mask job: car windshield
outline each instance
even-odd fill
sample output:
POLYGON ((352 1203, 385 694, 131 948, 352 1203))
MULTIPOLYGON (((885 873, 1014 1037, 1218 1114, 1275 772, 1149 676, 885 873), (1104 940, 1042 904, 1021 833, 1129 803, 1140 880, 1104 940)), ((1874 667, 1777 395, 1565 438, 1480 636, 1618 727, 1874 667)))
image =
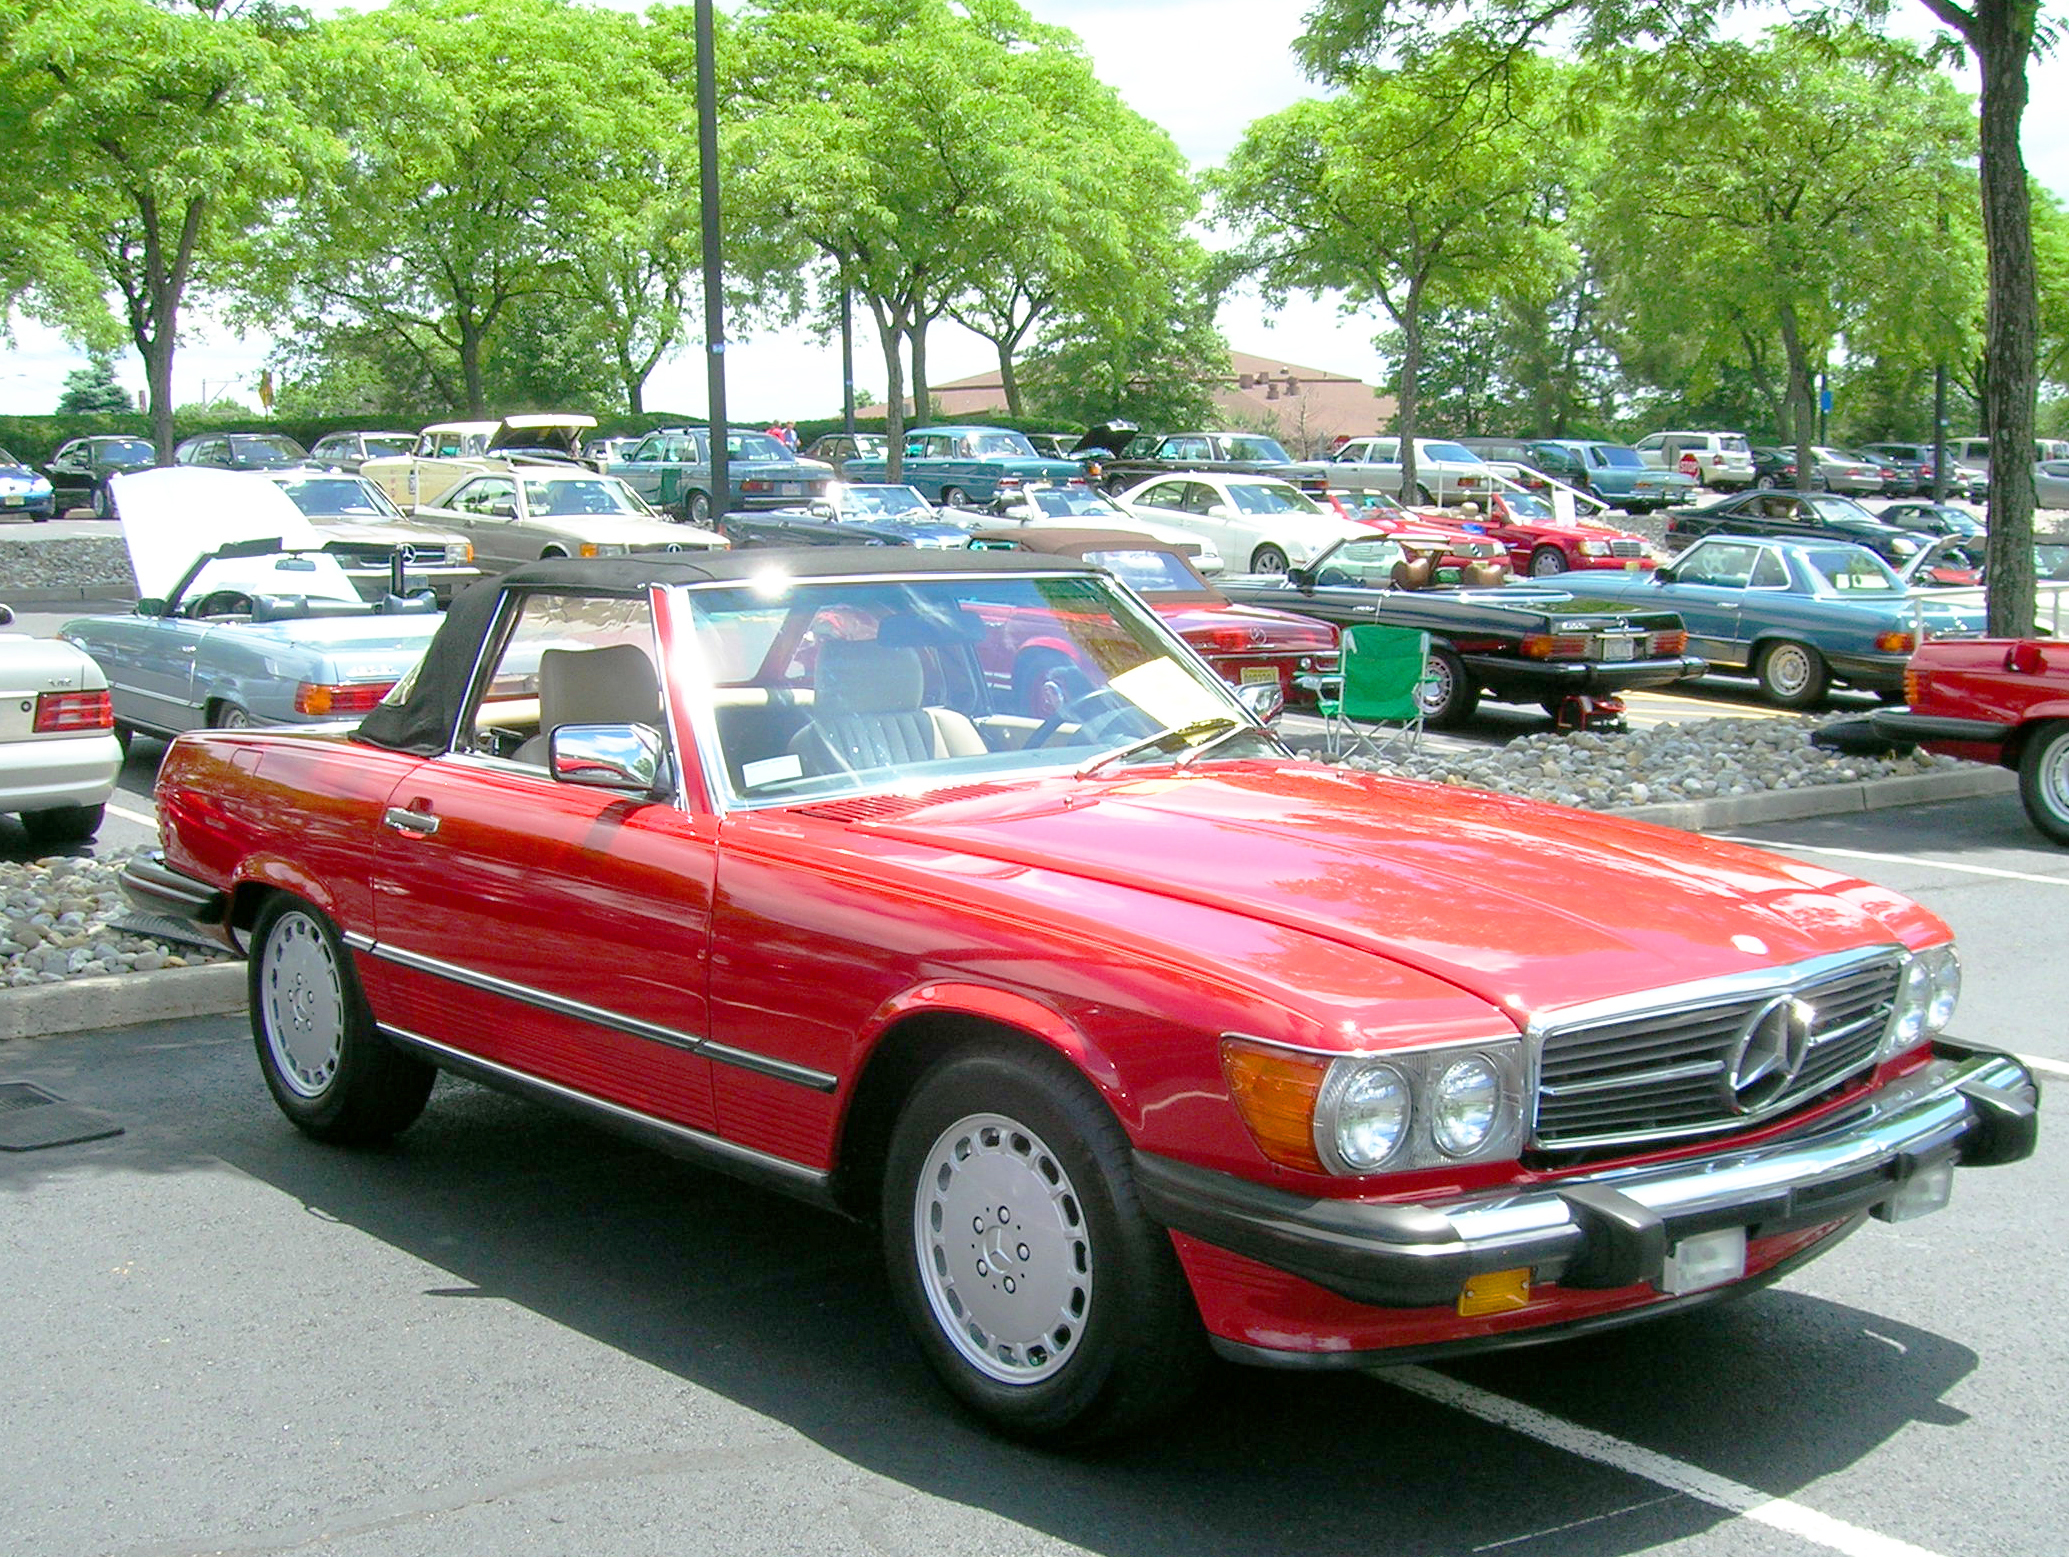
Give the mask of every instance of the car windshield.
POLYGON ((1085 559, 1105 569, 1139 592, 1146 594, 1179 592, 1198 593, 1208 588, 1203 580, 1175 553, 1159 549, 1116 549, 1085 551, 1085 559))
POLYGON ((1227 457, 1231 459, 1275 463, 1291 463, 1290 458, 1281 444, 1272 438, 1255 435, 1232 435, 1226 439, 1227 457))
POLYGON ((306 458, 306 453, 299 445, 286 438, 266 435, 234 435, 229 440, 233 456, 240 460, 274 460, 284 462, 298 462, 306 458))
POLYGON ((278 483, 303 513, 314 518, 333 517, 368 517, 386 520, 399 520, 405 516, 379 489, 367 482, 352 478, 328 476, 278 483))
POLYGON ((1318 586, 1384 588, 1392 586, 1394 565, 1407 560, 1408 553, 1391 538, 1374 537, 1343 542, 1324 554, 1315 565, 1315 580, 1318 586))
POLYGON ((25 466, 26 462, 19 459, 6 449, 0 447, 0 466, 25 466))
POLYGON ((795 457, 783 443, 765 433, 735 432, 727 436, 728 461, 749 464, 790 463, 795 457))
POLYGON ((1104 575, 1083 573, 924 573, 905 578, 791 579, 774 567, 749 581, 687 587, 694 626, 675 677, 700 721, 712 779, 734 804, 748 807, 825 801, 863 794, 914 795, 1002 778, 1086 768, 1138 742, 1153 742, 1130 761, 1168 760, 1236 726, 1245 738, 1216 745, 1220 758, 1278 752, 1275 743, 1234 700, 1231 689, 1173 639, 1154 613, 1104 575))
POLYGON ((382 436, 368 435, 362 441, 368 458, 404 456, 410 453, 415 445, 415 439, 409 435, 382 436))
POLYGON ((1640 455, 1633 449, 1611 445, 1596 446, 1595 453, 1600 457, 1601 463, 1609 467, 1634 469, 1643 467, 1644 463, 1640 455))
POLYGON ((620 482, 611 478, 554 480, 530 477, 523 482, 527 508, 534 515, 572 516, 579 515, 609 515, 627 517, 646 517, 651 512, 620 482))
POLYGON ((1052 517, 1066 517, 1082 515, 1093 515, 1126 517, 1123 511, 1103 496, 1089 488, 1036 489, 1028 494, 1028 499, 1040 514, 1052 517))
POLYGON ((1319 514, 1324 511, 1317 503, 1293 486, 1276 482, 1230 482, 1227 489, 1230 500, 1238 511, 1245 514, 1260 515, 1287 513, 1319 514))
POLYGON ((842 506, 850 515, 928 515, 932 510, 925 498, 913 487, 902 485, 878 485, 874 486, 852 486, 847 488, 842 506))
POLYGON ((1424 457, 1432 460, 1455 463, 1484 464, 1482 457, 1458 443, 1436 441, 1423 444, 1424 457))
POLYGON ((1880 558, 1862 547, 1807 548, 1805 557, 1813 571, 1823 579, 1831 591, 1851 595, 1904 593, 1903 584, 1880 558))

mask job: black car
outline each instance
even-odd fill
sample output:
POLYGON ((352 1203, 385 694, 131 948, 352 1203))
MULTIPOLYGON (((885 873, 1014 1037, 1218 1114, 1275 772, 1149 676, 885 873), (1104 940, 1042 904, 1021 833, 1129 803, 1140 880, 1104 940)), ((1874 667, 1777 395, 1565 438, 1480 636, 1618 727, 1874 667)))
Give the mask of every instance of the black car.
POLYGON ((1270 475, 1300 485, 1327 485, 1328 469, 1326 462, 1295 462, 1280 443, 1267 435, 1234 431, 1170 433, 1159 437, 1140 434, 1131 422, 1113 421, 1089 429, 1064 456, 1081 462, 1108 491, 1122 491, 1151 476, 1172 472, 1196 472, 1270 475))
POLYGON ((1934 502, 1928 498, 1908 498, 1886 504, 1876 516, 1881 522, 1934 536, 1973 540, 1986 534, 1986 526, 1972 514, 1948 504, 1934 502))
POLYGON ((90 505, 96 518, 113 517, 106 484, 111 475, 152 467, 156 462, 155 450, 149 439, 123 435, 95 435, 72 439, 61 446, 45 469, 55 491, 57 513, 60 517, 72 506, 90 505))
POLYGON ((295 467, 309 462, 308 452, 293 439, 275 433, 208 433, 189 438, 174 448, 175 464, 240 471, 274 470, 295 467))
POLYGON ((1522 582, 1491 587, 1431 586, 1434 574, 1390 537, 1378 535, 1339 540, 1310 564, 1278 574, 1217 579, 1215 586, 1231 599, 1247 605, 1267 606, 1345 626, 1376 621, 1430 633, 1428 672, 1417 694, 1430 727, 1457 726, 1471 715, 1483 695, 1509 702, 1541 705, 1560 722, 1592 723, 1599 715, 1620 713, 1619 694, 1700 677, 1708 669, 1705 660, 1686 653, 1687 633, 1679 614, 1590 598, 1585 575, 1563 575, 1560 586, 1522 582))
MULTIPOLYGON (((1759 490, 1785 489, 1794 490, 1797 486, 1797 469, 1794 451, 1770 446, 1754 446, 1751 451, 1755 467, 1755 488, 1759 490)), ((1823 476, 1813 469, 1811 490, 1823 490, 1827 485, 1823 476)))
POLYGON ((1664 541, 1669 550, 1677 552, 1705 534, 1771 536, 1785 539, 1836 540, 1865 546, 1899 569, 1924 547, 1925 536, 1883 521, 1851 498, 1826 492, 1801 493, 1754 490, 1697 506, 1668 510, 1664 541))

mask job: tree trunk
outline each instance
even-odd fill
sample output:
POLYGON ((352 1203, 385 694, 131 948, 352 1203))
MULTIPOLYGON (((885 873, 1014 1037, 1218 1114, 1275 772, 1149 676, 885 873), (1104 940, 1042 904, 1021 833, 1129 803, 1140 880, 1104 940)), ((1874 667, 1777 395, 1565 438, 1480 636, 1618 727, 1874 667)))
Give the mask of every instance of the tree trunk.
POLYGON ((2031 542, 2035 502, 2033 441, 2037 388, 2038 302, 2027 177, 2020 142, 2037 8, 2028 0, 1977 0, 1969 39, 1980 73, 1980 184, 1989 278, 1984 415, 1991 446, 1989 522, 1986 557, 1987 625, 1992 636, 2025 636, 2033 632, 2036 589, 2031 542))
POLYGON ((1403 505, 1413 505, 1416 500, 1417 473, 1414 440, 1416 435, 1422 350, 1419 293, 1411 288, 1410 297, 1398 319, 1403 342, 1403 354, 1399 373, 1396 426, 1402 472, 1398 496, 1403 505))
POLYGON ((1017 378, 1012 352, 1003 344, 998 345, 998 361, 1002 388, 1009 414, 1016 419, 1025 417, 1023 397, 1017 378))
POLYGON ((173 320, 175 316, 162 301, 154 304, 156 327, 149 336, 137 342, 145 364, 155 453, 159 465, 171 465, 175 442, 172 373, 174 337, 173 320))
POLYGON ((485 332, 470 318, 463 317, 459 324, 460 334, 459 346, 468 416, 483 420, 487 415, 482 359, 485 332))
POLYGON ((1816 463, 1811 451, 1815 438, 1815 389, 1808 359, 1793 306, 1785 303, 1778 308, 1778 320, 1787 358, 1789 373, 1788 399, 1793 409, 1797 490, 1806 492, 1814 489, 1816 463))
POLYGON ((869 297, 868 302, 877 326, 884 356, 887 386, 886 401, 886 481, 895 484, 902 482, 905 421, 904 412, 904 379, 900 345, 904 332, 903 312, 887 310, 879 298, 869 297))
POLYGON ((915 425, 924 426, 931 420, 930 401, 930 387, 927 376, 926 345, 926 332, 934 316, 922 309, 916 309, 909 329, 914 419, 915 425))

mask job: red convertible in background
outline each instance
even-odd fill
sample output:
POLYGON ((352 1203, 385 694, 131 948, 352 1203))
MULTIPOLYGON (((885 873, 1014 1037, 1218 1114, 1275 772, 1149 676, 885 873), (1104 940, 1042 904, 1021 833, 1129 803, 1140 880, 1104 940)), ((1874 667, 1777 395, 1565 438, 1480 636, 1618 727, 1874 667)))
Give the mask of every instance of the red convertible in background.
POLYGON ((2053 639, 1954 639, 1923 644, 1908 661, 1904 677, 1906 708, 1876 710, 1865 717, 1875 734, 1891 745, 1914 747, 2011 768, 2019 774, 2022 804, 2033 825, 2053 842, 2069 846, 2069 642, 2053 639))
POLYGON ((1770 1283, 1873 1217, 1901 1220, 1944 1205, 1958 1166, 2018 1161, 2034 1147, 2039 1090, 2017 1059, 1950 1038, 1960 967, 1947 926, 1904 898, 1828 869, 1650 825, 1296 761, 1139 597, 1083 563, 1010 552, 824 549, 531 563, 460 596, 420 666, 358 727, 203 731, 174 742, 157 781, 165 854, 125 871, 133 896, 188 917, 247 954, 257 1064, 280 1110, 307 1135, 340 1145, 387 1139, 418 1117, 441 1068, 574 1111, 604 1127, 878 1225, 894 1301, 945 1386, 1003 1431, 1072 1442, 1125 1432, 1176 1406, 1213 1353, 1266 1366, 1355 1367, 1587 1332, 1770 1283), (1092 668, 1082 695, 1040 717, 1017 703, 1003 631, 1042 617, 1092 668))

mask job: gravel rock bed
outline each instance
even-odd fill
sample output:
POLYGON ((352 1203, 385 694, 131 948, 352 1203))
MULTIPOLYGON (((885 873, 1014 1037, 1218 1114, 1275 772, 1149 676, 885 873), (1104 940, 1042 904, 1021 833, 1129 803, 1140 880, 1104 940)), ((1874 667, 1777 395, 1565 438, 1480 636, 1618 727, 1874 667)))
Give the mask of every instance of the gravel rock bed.
MULTIPOLYGON (((1458 751, 1423 750, 1378 758, 1356 755, 1340 760, 1362 770, 1515 794, 1578 808, 1603 810, 1921 775, 1961 767, 1960 759, 1917 752, 1905 757, 1869 758, 1829 752, 1809 744, 1811 732, 1836 716, 1781 718, 1706 718, 1624 733, 1580 732, 1525 735, 1501 747, 1458 751)), ((1318 743, 1305 739, 1294 742, 1297 751, 1326 761, 1318 743)))
POLYGON ((19 590, 104 586, 118 582, 134 592, 134 576, 128 550, 120 534, 49 541, 0 539, 0 601, 19 590))
POLYGON ((125 860, 54 857, 26 863, 0 862, 0 988, 59 982, 69 978, 140 973, 222 960, 222 954, 108 928, 108 921, 125 917, 132 912, 116 881, 125 860))

